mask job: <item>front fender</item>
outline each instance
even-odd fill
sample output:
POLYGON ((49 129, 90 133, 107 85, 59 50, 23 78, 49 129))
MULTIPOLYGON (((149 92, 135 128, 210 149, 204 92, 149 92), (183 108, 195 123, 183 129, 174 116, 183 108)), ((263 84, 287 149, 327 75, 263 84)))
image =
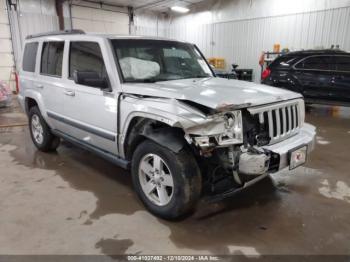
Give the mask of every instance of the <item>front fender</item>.
POLYGON ((206 121, 205 116, 202 116, 195 112, 191 112, 188 108, 185 108, 179 104, 177 100, 171 99, 156 99, 133 97, 127 97, 120 101, 121 105, 120 106, 121 110, 119 119, 121 124, 120 128, 120 132, 122 136, 122 140, 124 139, 129 129, 130 124, 134 118, 138 117, 155 120, 163 123, 169 126, 173 127, 177 127, 185 130, 193 126, 196 126, 206 121))
POLYGON ((140 119, 145 119, 156 122, 164 123, 164 127, 159 128, 163 131, 151 132, 147 131, 139 134, 165 146, 165 145, 174 152, 178 152, 186 142, 184 135, 189 128, 200 125, 204 122, 208 121, 204 115, 197 111, 179 102, 175 99, 155 98, 142 97, 126 94, 120 101, 120 112, 119 121, 120 125, 119 130, 119 151, 123 157, 127 155, 126 148, 129 139, 128 137, 133 128, 134 122, 140 119), (171 138, 165 136, 165 134, 171 135, 171 138), (165 126, 170 128, 168 129, 164 129, 165 126))

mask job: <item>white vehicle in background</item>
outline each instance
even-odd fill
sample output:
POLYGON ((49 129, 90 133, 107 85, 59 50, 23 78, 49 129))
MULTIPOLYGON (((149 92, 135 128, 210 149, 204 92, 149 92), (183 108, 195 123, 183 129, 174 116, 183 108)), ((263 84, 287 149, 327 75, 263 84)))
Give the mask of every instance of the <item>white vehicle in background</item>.
POLYGON ((75 30, 30 36, 26 39, 20 76, 20 89, 19 100, 28 115, 32 139, 37 148, 43 151, 55 150, 62 138, 93 152, 125 168, 130 168, 136 192, 147 208, 153 213, 163 218, 172 219, 183 216, 193 210, 202 194, 213 200, 223 199, 270 174, 285 168, 293 169, 305 163, 307 154, 314 148, 315 127, 304 123, 304 101, 300 94, 268 86, 216 77, 198 48, 192 44, 171 40, 130 36, 94 35, 75 30))

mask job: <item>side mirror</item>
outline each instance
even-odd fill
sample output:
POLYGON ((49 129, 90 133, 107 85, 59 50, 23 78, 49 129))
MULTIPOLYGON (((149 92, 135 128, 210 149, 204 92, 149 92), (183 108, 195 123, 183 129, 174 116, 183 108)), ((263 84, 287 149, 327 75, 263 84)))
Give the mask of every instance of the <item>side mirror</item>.
POLYGON ((79 71, 75 70, 73 75, 75 84, 79 84, 94 87, 99 88, 102 90, 109 89, 108 80, 104 77, 100 77, 100 76, 97 72, 93 71, 79 71))

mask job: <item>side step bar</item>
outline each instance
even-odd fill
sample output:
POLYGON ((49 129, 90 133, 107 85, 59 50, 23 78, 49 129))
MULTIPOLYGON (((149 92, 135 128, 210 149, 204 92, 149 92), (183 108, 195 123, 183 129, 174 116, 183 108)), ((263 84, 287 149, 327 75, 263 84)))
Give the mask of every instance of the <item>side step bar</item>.
POLYGON ((57 136, 72 143, 73 144, 86 150, 92 152, 109 161, 125 169, 129 169, 130 167, 130 161, 128 161, 110 153, 103 150, 80 140, 65 134, 57 130, 51 130, 52 133, 57 136))

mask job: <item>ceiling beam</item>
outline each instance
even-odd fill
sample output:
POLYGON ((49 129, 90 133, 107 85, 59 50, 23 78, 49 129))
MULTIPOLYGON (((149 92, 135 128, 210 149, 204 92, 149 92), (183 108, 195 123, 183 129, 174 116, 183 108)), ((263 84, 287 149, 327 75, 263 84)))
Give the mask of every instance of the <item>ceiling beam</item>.
POLYGON ((156 1, 143 5, 133 8, 136 10, 143 9, 148 9, 152 7, 156 7, 164 3, 174 2, 174 0, 156 0, 156 1))

